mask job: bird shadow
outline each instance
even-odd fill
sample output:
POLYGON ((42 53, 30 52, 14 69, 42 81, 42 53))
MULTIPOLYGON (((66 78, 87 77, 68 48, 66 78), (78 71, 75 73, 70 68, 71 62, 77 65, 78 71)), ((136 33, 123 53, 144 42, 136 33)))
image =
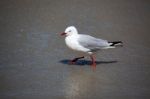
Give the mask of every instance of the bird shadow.
MULTIPOLYGON (((76 65, 80 66, 91 65, 91 61, 89 60, 79 60, 74 64, 70 64, 71 59, 70 61, 69 59, 66 59, 58 61, 63 64, 72 65, 76 65)), ((96 61, 97 66, 99 64, 104 64, 117 63, 119 61, 96 61)))

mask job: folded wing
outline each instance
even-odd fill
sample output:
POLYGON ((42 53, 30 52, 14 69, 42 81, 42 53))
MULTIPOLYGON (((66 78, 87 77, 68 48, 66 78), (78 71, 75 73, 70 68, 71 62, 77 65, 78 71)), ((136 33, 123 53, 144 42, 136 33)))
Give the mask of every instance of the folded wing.
POLYGON ((110 46, 110 45, 107 40, 106 40, 95 38, 89 35, 86 35, 80 34, 78 40, 79 44, 84 47, 90 49, 92 51, 96 51, 102 49, 104 49, 110 46))

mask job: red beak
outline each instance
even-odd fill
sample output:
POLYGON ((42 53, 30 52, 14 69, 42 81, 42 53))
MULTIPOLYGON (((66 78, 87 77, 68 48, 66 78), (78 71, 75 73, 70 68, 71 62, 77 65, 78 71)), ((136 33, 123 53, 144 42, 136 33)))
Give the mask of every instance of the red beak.
POLYGON ((68 33, 63 32, 62 34, 61 32, 61 36, 63 36, 67 34, 68 33))

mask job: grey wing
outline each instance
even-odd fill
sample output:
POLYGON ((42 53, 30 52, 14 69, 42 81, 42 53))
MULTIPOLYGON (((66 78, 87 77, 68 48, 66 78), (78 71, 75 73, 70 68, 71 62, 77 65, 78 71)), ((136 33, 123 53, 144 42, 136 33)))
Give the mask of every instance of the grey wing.
POLYGON ((92 51, 96 51, 100 49, 102 49, 109 46, 109 44, 107 40, 99 39, 93 37, 89 35, 86 35, 80 34, 78 40, 79 44, 84 47, 90 49, 92 51))

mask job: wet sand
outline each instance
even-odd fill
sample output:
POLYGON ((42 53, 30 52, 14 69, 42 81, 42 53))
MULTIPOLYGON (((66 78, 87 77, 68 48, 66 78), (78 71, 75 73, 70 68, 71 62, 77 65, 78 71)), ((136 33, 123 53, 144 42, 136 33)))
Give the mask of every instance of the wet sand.
POLYGON ((1 0, 0 7, 0 84, 0 99, 150 99, 150 38, 150 2, 147 0, 62 0, 58 1, 54 0, 1 0), (59 35, 68 25, 73 25, 77 27, 79 32, 112 41, 115 40, 120 40, 124 42, 124 47, 101 51, 96 55, 97 67, 95 72, 92 71, 90 65, 90 59, 88 58, 78 61, 76 65, 70 65, 66 63, 77 55, 73 53, 65 46, 64 38, 59 35))

